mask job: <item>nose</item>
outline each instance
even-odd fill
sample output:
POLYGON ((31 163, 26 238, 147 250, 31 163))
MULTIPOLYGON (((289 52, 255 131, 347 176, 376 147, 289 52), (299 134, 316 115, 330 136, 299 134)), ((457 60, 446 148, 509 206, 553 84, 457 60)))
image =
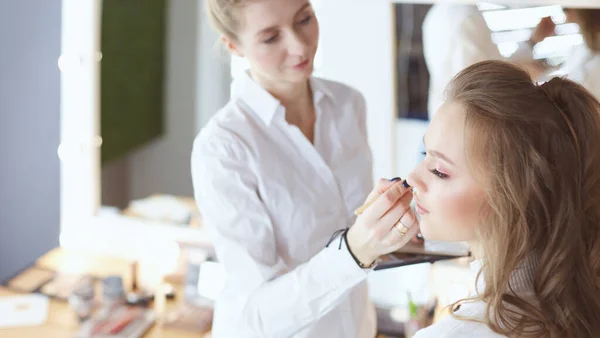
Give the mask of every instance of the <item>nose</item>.
POLYGON ((302 35, 297 32, 293 32, 290 36, 288 43, 288 52, 290 55, 299 56, 303 58, 307 56, 306 55, 308 50, 308 44, 306 40, 302 35))
POLYGON ((423 171, 424 162, 421 162, 408 174, 407 179, 408 183, 414 188, 421 192, 425 192, 426 190, 426 185, 423 178, 423 171))

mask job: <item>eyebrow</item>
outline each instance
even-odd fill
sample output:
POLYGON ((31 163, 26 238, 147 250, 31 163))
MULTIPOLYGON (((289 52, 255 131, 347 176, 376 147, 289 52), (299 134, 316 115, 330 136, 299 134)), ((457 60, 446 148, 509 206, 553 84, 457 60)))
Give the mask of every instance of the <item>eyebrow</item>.
POLYGON ((442 153, 441 153, 437 151, 432 150, 428 151, 428 153, 437 158, 441 159, 450 164, 454 166, 456 166, 455 163, 442 153))
MULTIPOLYGON (((441 159, 450 164, 454 166, 456 166, 456 164, 445 155, 442 153, 434 150, 430 150, 426 152, 429 154, 430 154, 435 157, 441 159)), ((425 145, 425 135, 423 138, 423 142, 425 145)))
MULTIPOLYGON (((260 31, 256 34, 258 36, 275 29, 278 28, 275 26, 272 26, 265 28, 260 31)), ((295 16, 299 13, 306 9, 306 8, 311 7, 311 3, 309 2, 308 2, 300 8, 296 13, 295 16)))

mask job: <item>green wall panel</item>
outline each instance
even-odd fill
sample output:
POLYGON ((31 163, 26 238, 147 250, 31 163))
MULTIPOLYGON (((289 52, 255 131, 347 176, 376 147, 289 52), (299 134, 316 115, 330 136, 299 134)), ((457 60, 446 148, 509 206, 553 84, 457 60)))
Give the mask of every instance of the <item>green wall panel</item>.
POLYGON ((152 140, 161 136, 164 130, 164 92, 165 54, 166 0, 103 0, 102 5, 101 38, 101 49, 103 56, 101 63, 101 134, 103 141, 101 152, 101 160, 102 164, 115 160, 152 140))

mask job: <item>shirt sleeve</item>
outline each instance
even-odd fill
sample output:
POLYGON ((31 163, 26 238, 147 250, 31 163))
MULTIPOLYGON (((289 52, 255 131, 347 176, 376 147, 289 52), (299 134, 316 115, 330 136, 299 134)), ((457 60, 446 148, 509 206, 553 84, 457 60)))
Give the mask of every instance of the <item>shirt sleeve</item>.
MULTIPOLYGON (((358 91, 356 91, 354 104, 357 112, 359 129, 364 137, 365 151, 367 158, 369 171, 367 176, 364 179, 368 182, 373 182, 373 158, 371 150, 369 144, 369 140, 367 122, 367 117, 368 111, 366 101, 363 95, 358 91)), ((373 187, 373 183, 368 186, 368 191, 365 192, 365 198, 373 187)))
POLYGON ((314 322, 339 304, 352 287, 365 280, 369 270, 361 269, 352 258, 341 238, 326 246, 308 261, 292 270, 288 268, 277 250, 274 226, 258 192, 258 180, 249 164, 249 152, 235 146, 236 140, 218 140, 198 139, 192 153, 192 175, 196 199, 205 222, 211 229, 217 257, 227 273, 227 288, 236 290, 236 300, 243 309, 241 320, 261 337, 288 337, 314 322))

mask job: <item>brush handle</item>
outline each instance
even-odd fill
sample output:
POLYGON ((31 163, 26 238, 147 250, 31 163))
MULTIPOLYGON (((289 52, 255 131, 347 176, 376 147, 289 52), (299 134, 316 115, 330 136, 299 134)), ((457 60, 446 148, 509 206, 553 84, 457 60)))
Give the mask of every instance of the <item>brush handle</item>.
POLYGON ((371 199, 367 201, 361 206, 354 211, 354 214, 357 216, 361 214, 376 201, 379 196, 378 194, 377 196, 375 196, 371 199))

